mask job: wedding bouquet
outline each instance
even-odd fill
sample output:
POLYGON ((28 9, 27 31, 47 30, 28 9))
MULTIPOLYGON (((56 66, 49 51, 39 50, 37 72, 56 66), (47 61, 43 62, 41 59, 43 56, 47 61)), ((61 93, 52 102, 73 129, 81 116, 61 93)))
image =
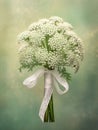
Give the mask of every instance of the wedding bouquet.
POLYGON ((43 101, 40 108, 39 115, 43 122, 48 122, 48 121, 52 122, 56 119, 54 118, 53 101, 53 86, 55 86, 57 91, 59 94, 63 94, 68 91, 68 85, 67 81, 70 80, 71 75, 70 74, 67 69, 67 68, 72 67, 76 73, 79 69, 80 63, 83 59, 83 52, 82 43, 81 39, 77 36, 73 29, 72 25, 66 22, 64 22, 62 18, 55 16, 53 17, 48 18, 50 19, 42 19, 37 22, 33 23, 29 26, 27 30, 18 35, 18 42, 20 45, 19 51, 20 71, 23 69, 27 69, 27 70, 31 71, 36 67, 38 66, 38 70, 31 76, 22 83, 30 88, 36 85, 37 80, 40 76, 44 74, 45 91, 43 101), (60 90, 59 84, 63 86, 64 90, 60 90))

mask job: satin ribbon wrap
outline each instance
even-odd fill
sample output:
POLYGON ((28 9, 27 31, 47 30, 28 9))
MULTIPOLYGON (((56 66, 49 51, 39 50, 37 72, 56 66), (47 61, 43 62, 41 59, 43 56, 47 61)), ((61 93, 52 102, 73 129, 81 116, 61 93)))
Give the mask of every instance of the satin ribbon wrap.
POLYGON ((44 116, 48 106, 49 102, 51 98, 51 96, 53 92, 53 87, 54 85, 58 93, 59 94, 61 95, 67 92, 69 88, 69 86, 66 80, 60 76, 60 74, 55 70, 47 70, 44 68, 41 69, 38 69, 34 74, 23 81, 23 85, 28 86, 26 87, 31 88, 35 86, 39 77, 42 77, 40 76, 44 75, 44 82, 45 92, 43 100, 39 111, 39 115, 42 121, 44 121, 44 116), (63 90, 59 87, 59 84, 65 89, 63 90))

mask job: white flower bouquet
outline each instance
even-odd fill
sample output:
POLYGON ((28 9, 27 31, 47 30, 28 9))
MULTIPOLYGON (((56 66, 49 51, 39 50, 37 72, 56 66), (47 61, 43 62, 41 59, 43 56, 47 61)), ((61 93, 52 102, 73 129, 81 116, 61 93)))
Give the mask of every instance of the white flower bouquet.
POLYGON ((31 71, 37 66, 41 66, 42 68, 40 69, 34 74, 23 82, 25 86, 31 87, 35 85, 36 83, 37 78, 43 74, 44 74, 45 80, 45 93, 43 101, 40 110, 39 114, 42 120, 42 121, 46 122, 51 121, 49 122, 54 122, 54 118, 53 101, 53 91, 52 87, 54 82, 54 79, 65 88, 65 92, 61 91, 59 87, 56 87, 57 91, 61 94, 65 93, 68 89, 68 85, 67 80, 70 80, 70 76, 71 77, 69 72, 67 72, 67 68, 70 67, 74 69, 76 73, 77 72, 79 68, 80 63, 83 59, 83 52, 82 43, 81 39, 77 36, 73 29, 72 25, 66 22, 64 22, 62 18, 55 16, 56 17, 51 17, 48 19, 42 19, 35 23, 31 24, 27 30, 18 35, 18 42, 20 45, 19 51, 20 71, 25 68, 31 71))

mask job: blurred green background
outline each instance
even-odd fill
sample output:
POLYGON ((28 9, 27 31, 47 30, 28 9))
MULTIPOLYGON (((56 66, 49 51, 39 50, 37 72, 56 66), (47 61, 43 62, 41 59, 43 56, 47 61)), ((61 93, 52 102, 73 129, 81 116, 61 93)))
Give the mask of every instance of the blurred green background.
POLYGON ((0 130, 98 130, 98 0, 15 0, 0 0, 0 130), (19 64, 17 51, 18 53, 17 36, 18 34, 26 29, 31 23, 40 19, 41 18, 47 18, 51 16, 55 16, 56 15, 62 17, 66 21, 70 23, 74 26, 75 32, 79 34, 79 36, 84 40, 85 56, 84 60, 82 63, 79 72, 76 74, 72 74, 72 80, 70 83, 70 89, 68 93, 62 96, 58 95, 54 89, 54 102, 55 116, 56 120, 55 123, 42 123, 38 115, 39 109, 42 101, 43 95, 43 78, 40 79, 35 88, 31 89, 26 88, 22 85, 22 81, 27 77, 33 73, 24 71, 21 74, 18 70, 19 64))

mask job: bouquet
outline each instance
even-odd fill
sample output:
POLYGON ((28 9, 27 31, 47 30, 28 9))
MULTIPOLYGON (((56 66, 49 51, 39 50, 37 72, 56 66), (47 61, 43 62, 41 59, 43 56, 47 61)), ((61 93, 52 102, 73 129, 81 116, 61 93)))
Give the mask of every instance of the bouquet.
POLYGON ((68 91, 69 86, 67 81, 71 79, 71 74, 69 73, 67 68, 72 67, 76 73, 78 70, 80 65, 80 61, 84 60, 83 59, 83 50, 82 43, 81 39, 77 36, 73 29, 72 25, 66 22, 64 22, 62 18, 55 16, 53 17, 48 18, 50 19, 41 19, 37 22, 33 23, 28 27, 27 31, 25 31, 18 35, 18 42, 20 45, 19 51, 20 71, 22 71, 22 69, 28 69, 26 70, 31 71, 36 67, 38 67, 38 70, 31 76, 24 80, 23 84, 30 88, 36 85, 37 80, 40 76, 44 75, 44 97, 40 108, 39 115, 43 122, 53 122, 55 121, 53 103, 53 86, 55 86, 57 91, 59 94, 63 94, 68 91), (60 89, 60 85, 64 86, 64 90, 60 89))

